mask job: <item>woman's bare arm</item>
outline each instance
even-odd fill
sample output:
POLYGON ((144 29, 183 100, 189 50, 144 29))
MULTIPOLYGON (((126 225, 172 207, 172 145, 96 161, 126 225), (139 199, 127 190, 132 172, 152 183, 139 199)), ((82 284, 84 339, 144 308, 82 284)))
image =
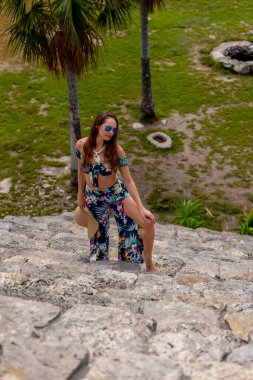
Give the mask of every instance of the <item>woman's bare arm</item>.
MULTIPOLYGON (((78 186, 77 203, 79 207, 83 207, 86 203, 86 199, 84 194, 84 190, 86 182, 85 180, 85 176, 82 169, 81 163, 81 159, 78 159, 78 186)), ((86 138, 85 138, 78 140, 76 143, 76 149, 82 154, 83 147, 84 141, 85 143, 86 138)))

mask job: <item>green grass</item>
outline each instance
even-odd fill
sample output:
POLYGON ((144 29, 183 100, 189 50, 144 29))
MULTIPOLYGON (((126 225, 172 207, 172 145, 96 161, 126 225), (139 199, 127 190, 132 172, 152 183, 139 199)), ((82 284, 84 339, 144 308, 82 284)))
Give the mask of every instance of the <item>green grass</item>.
POLYGON ((219 111, 209 120, 208 118, 202 121, 203 127, 199 136, 200 142, 197 138, 193 143, 197 146, 201 146, 204 150, 207 145, 210 151, 208 156, 212 162, 213 155, 218 153, 223 157, 216 162, 221 168, 225 165, 236 168, 225 176, 224 178, 235 177, 240 184, 246 187, 250 184, 252 180, 253 170, 251 150, 253 145, 252 125, 253 115, 253 109, 246 106, 241 106, 233 107, 219 111))
MULTIPOLYGON (((214 201, 211 201, 203 194, 198 193, 198 198, 194 197, 193 202, 200 201, 201 205, 202 214, 200 219, 201 221, 201 226, 207 228, 217 230, 221 230, 223 220, 224 216, 234 216, 238 217, 242 211, 238 207, 234 206, 229 203, 225 201, 218 200, 214 201)), ((159 185, 154 187, 154 189, 148 197, 147 202, 152 208, 156 215, 159 215, 161 222, 166 223, 174 223, 176 216, 179 211, 181 202, 185 199, 182 195, 165 192, 163 188, 159 185)))
MULTIPOLYGON (((181 114, 190 113, 196 114, 202 106, 204 114, 209 107, 221 107, 215 114, 207 115, 201 121, 202 128, 198 131, 193 121, 187 125, 195 133, 191 145, 195 149, 209 150, 206 160, 200 168, 190 163, 178 162, 178 169, 188 171, 193 192, 201 173, 207 174, 216 154, 220 155, 217 165, 220 169, 232 166, 225 176, 231 187, 241 186, 250 189, 253 172, 252 153, 253 139, 252 131, 253 109, 249 104, 253 96, 252 76, 247 77, 236 75, 213 63, 209 55, 213 47, 224 41, 236 39, 253 41, 253 35, 249 32, 252 28, 252 5, 250 0, 224 2, 220 0, 209 2, 205 0, 170 0, 165 9, 156 12, 150 16, 149 28, 152 84, 158 118, 166 118, 174 112, 181 114), (199 70, 195 62, 197 51, 199 56, 199 62, 207 70, 199 70), (217 80, 220 76, 237 81, 221 83, 217 80)), ((1 165, 0 180, 12 177, 12 186, 10 194, 0 194, 1 206, 0 217, 9 214, 24 214, 39 215, 59 212, 65 209, 72 210, 75 203, 75 191, 69 185, 69 175, 65 175, 58 179, 46 176, 40 171, 44 165, 61 169, 63 163, 54 159, 69 155, 68 99, 66 79, 57 80, 53 78, 42 68, 32 68, 18 73, 0 72, 0 161, 1 165), (39 114, 43 105, 47 115, 39 114)), ((123 106, 132 119, 139 120, 141 115, 139 107, 141 90, 139 16, 137 12, 130 27, 123 37, 108 37, 106 47, 98 61, 97 71, 91 71, 78 82, 80 112, 83 136, 87 135, 94 118, 102 109, 110 109, 119 116, 121 126, 120 139, 125 149, 133 158, 133 165, 140 165, 143 157, 151 157, 156 160, 181 152, 186 136, 181 132, 169 130, 164 131, 173 139, 173 149, 157 151, 147 140, 146 136, 156 128, 151 126, 143 131, 134 131, 124 117, 123 106)), ((165 221, 173 214, 174 201, 182 197, 183 189, 177 189, 177 193, 170 195, 173 189, 163 190, 161 206, 155 194, 162 181, 156 180, 163 171, 156 165, 152 165, 156 173, 145 173, 146 178, 153 182, 154 194, 149 197, 149 205, 165 221)), ((217 223, 210 221, 209 228, 221 229, 221 215, 228 215, 236 205, 229 204, 223 195, 214 194, 218 191, 214 182, 213 199, 206 201, 206 206, 213 209, 217 223)), ((253 203, 253 196, 248 196, 249 201, 253 203)))

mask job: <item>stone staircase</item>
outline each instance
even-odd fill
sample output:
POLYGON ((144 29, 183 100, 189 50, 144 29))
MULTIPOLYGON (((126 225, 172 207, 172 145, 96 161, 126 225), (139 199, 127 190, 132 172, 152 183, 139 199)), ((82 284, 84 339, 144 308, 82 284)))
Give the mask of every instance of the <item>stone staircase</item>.
POLYGON ((253 238, 232 233, 219 233, 203 229, 192 230, 174 225, 157 225, 154 258, 159 271, 155 274, 147 274, 143 265, 116 262, 116 228, 113 222, 111 229, 111 260, 106 262, 88 262, 88 240, 85 231, 73 223, 71 212, 60 215, 36 218, 7 216, 0 221, 0 254, 1 258, 0 289, 0 380, 138 380, 211 380, 253 380, 253 238))

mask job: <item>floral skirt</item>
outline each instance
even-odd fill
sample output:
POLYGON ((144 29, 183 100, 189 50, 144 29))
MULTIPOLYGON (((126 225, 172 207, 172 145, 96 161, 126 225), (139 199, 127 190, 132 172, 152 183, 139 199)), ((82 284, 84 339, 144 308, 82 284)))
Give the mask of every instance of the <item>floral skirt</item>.
POLYGON ((108 259, 109 247, 109 211, 112 210, 117 224, 119 237, 118 250, 118 260, 136 263, 143 263, 143 260, 141 256, 143 252, 143 242, 140 236, 138 224, 124 213, 123 204, 123 200, 130 195, 129 194, 122 180, 118 179, 116 183, 111 187, 102 191, 96 191, 92 190, 86 186, 85 191, 87 202, 87 206, 99 223, 99 228, 95 235, 90 240, 90 255, 96 255, 96 260, 104 260, 108 259))

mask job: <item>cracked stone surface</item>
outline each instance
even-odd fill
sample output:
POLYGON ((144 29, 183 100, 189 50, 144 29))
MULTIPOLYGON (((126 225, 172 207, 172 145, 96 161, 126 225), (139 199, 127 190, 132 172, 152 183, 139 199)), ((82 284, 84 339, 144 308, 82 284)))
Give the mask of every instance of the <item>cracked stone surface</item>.
POLYGON ((96 380, 127 379, 207 380, 212 379, 251 380, 253 376, 253 238, 226 232, 220 233, 203 229, 192 230, 174 225, 157 225, 154 253, 154 260, 158 269, 157 274, 147 274, 142 264, 117 263, 115 254, 117 241, 116 227, 113 220, 110 231, 111 243, 110 260, 105 262, 89 262, 88 256, 89 244, 86 232, 74 224, 71 212, 59 215, 36 218, 8 216, 0 220, 0 377, 4 380, 96 380))

